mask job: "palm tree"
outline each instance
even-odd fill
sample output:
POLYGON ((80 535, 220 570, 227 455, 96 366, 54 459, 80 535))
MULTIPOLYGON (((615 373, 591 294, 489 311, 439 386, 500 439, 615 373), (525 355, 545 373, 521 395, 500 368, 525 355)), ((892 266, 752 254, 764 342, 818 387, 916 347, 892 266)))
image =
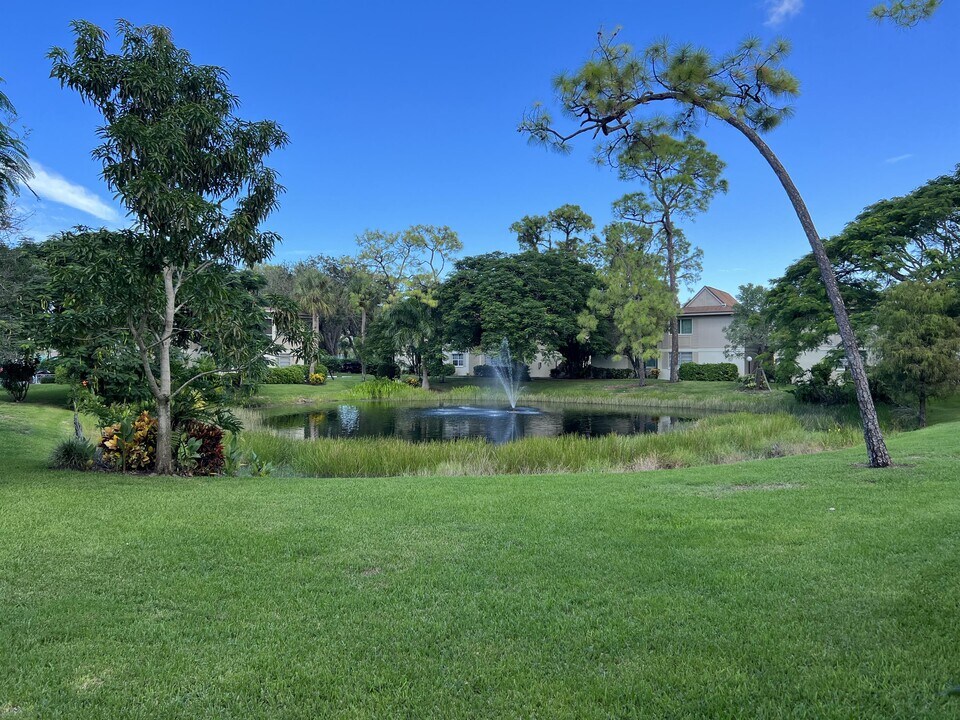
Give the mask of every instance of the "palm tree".
POLYGON ((418 366, 421 372, 421 387, 426 390, 430 389, 427 358, 430 340, 433 335, 436 324, 432 306, 416 298, 410 297, 390 305, 385 318, 389 332, 398 346, 406 348, 413 365, 418 366))
POLYGON ((330 310, 328 279, 313 264, 301 263, 294 268, 295 276, 293 298, 303 311, 311 315, 311 330, 304 343, 301 351, 303 356, 309 359, 309 374, 315 373, 320 346, 320 316, 330 310))
MULTIPOLYGON (((6 228, 10 221, 10 199, 19 195, 20 183, 25 184, 34 175, 27 157, 25 144, 12 127, 17 117, 15 107, 4 93, 0 91, 0 230, 6 228)), ((4 82, 0 77, 0 83, 4 82)))

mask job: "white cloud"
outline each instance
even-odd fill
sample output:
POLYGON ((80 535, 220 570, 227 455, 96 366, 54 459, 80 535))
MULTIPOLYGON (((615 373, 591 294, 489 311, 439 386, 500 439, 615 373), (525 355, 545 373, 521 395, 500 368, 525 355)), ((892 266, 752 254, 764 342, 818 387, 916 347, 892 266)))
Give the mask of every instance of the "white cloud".
POLYGON ((30 188, 41 198, 63 204, 91 215, 109 223, 118 223, 122 218, 115 208, 109 205, 95 194, 84 187, 71 182, 59 175, 46 169, 37 162, 32 162, 34 177, 29 183, 30 188))
POLYGON ((909 153, 891 157, 884 160, 884 164, 894 164, 909 159, 913 157, 913 153, 909 153))
POLYGON ((803 7, 803 0, 767 0, 767 7, 768 13, 767 20, 765 24, 769 26, 777 26, 789 18, 799 14, 803 7))

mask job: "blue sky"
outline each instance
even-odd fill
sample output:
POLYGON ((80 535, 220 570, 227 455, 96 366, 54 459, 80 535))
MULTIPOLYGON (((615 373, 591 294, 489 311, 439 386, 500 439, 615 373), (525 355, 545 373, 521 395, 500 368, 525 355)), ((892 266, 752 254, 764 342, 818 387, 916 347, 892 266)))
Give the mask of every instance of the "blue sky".
MULTIPOLYGON (((32 211, 31 232, 38 237, 75 225, 122 224, 121 210, 99 178, 100 167, 90 156, 99 116, 50 78, 46 50, 70 43, 69 20, 81 17, 112 29, 116 18, 168 26, 196 61, 226 67, 245 118, 279 120, 292 142, 272 159, 288 191, 268 225, 284 238, 276 259, 289 262, 317 253, 353 253, 355 235, 367 228, 401 229, 413 223, 446 224, 458 231, 468 254, 516 248, 507 226, 524 214, 544 213, 563 203, 581 204, 601 226, 610 219, 610 202, 633 188, 591 164, 588 143, 566 157, 528 146, 515 127, 531 102, 551 100, 550 80, 558 71, 575 68, 593 48, 597 29, 622 26, 621 39, 640 47, 663 36, 725 52, 749 35, 790 38, 795 49, 786 65, 802 80, 794 118, 768 136, 806 198, 822 236, 834 234, 866 204, 910 190, 960 163, 960 101, 955 33, 960 27, 960 3, 947 2, 931 22, 906 31, 868 19, 871 0, 777 0, 589 3, 555 2, 204 2, 172 0, 162 3, 52 1, 37 5, 18 3, 4 11, 8 31, 0 48, 0 75, 29 132, 29 150, 38 172, 39 202, 25 195, 20 203, 32 211)), ((730 190, 686 231, 705 252, 703 282, 733 291, 743 282, 766 282, 809 248, 783 192, 755 150, 731 129, 711 122, 702 135, 726 163, 730 190)))

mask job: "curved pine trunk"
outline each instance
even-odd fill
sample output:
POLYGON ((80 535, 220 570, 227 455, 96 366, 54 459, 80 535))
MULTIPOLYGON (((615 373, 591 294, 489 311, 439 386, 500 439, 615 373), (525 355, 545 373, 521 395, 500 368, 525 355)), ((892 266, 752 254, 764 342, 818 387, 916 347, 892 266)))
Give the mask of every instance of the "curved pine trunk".
POLYGON ((870 467, 878 468, 890 466, 891 460, 880 427, 876 409, 871 395, 864 365, 845 305, 839 290, 835 272, 803 199, 783 165, 759 134, 734 115, 722 118, 728 123, 745 135, 767 161, 780 181, 792 203, 812 249, 838 326, 851 376, 855 387, 870 467))

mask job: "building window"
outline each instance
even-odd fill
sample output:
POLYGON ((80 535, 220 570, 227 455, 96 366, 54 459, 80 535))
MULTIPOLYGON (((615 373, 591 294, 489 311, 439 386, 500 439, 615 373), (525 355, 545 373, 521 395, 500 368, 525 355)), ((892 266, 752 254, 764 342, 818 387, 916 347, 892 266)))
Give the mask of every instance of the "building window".
POLYGON ((456 368, 460 368, 464 367, 465 362, 464 353, 460 352, 452 352, 452 365, 456 368))
POLYGON ((290 355, 279 355, 277 358, 277 363, 278 367, 287 367, 291 366, 291 359, 290 355))
POLYGON ((681 318, 679 322, 679 335, 693 335, 693 322, 691 318, 681 318))
POLYGON ((685 363, 693 363, 693 352, 679 352, 679 359, 678 364, 681 365, 685 363))
POLYGON ((658 359, 655 357, 646 360, 645 365, 646 368, 658 368, 658 359))

